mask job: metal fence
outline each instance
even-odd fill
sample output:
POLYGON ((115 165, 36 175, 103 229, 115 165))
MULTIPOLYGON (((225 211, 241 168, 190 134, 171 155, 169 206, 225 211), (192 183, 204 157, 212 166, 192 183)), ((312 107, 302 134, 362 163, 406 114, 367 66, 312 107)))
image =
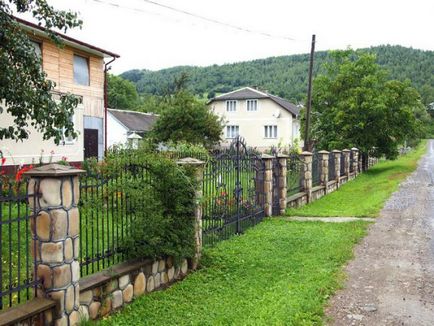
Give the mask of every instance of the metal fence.
POLYGON ((320 184, 321 165, 321 161, 319 155, 317 151, 315 151, 313 152, 312 161, 312 186, 319 186, 320 184))
POLYGON ((263 190, 264 166, 261 155, 247 146, 242 138, 238 137, 232 143, 230 147, 214 154, 212 159, 208 161, 204 168, 202 209, 203 213, 202 219, 203 241, 204 245, 212 245, 233 235, 242 233, 248 228, 260 222, 264 216, 264 194, 263 190))
POLYGON ((350 173, 353 173, 354 171, 354 153, 352 150, 350 153, 350 160, 349 165, 350 163, 349 169, 350 173))
POLYGON ((298 154, 291 154, 287 161, 287 195, 289 196, 293 195, 302 191, 302 187, 301 184, 302 180, 303 166, 304 162, 300 159, 298 154))
POLYGON ((90 172, 80 178, 80 263, 82 276, 94 273, 125 260, 125 251, 122 245, 132 231, 134 217, 148 204, 146 195, 139 199, 131 196, 132 191, 140 191, 144 194, 151 190, 152 178, 145 164, 134 162, 125 162, 127 163, 116 166, 115 170, 108 173, 100 172, 96 173, 90 172))
POLYGON ((331 181, 336 179, 335 162, 335 157, 333 153, 330 153, 329 155, 328 172, 328 180, 331 181))
POLYGON ((340 176, 344 176, 345 174, 345 155, 341 154, 340 159, 340 176))
POLYGON ((36 273, 35 268, 36 264, 32 254, 36 249, 36 243, 32 237, 32 227, 35 227, 34 216, 30 213, 29 200, 33 198, 33 195, 29 195, 28 188, 28 180, 16 182, 7 181, 6 178, 0 181, 0 291, 0 310, 25 302, 34 297, 38 283, 34 276, 36 273))

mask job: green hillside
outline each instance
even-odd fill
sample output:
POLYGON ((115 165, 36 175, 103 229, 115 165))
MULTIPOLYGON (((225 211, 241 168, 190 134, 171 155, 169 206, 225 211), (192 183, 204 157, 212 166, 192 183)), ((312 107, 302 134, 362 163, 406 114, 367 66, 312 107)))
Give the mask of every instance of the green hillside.
MULTIPOLYGON (((302 101, 305 96, 307 86, 308 54, 299 55, 281 56, 223 65, 215 65, 206 67, 180 66, 157 71, 141 70, 132 70, 122 73, 122 77, 131 81, 135 84, 139 93, 146 94, 162 95, 175 78, 185 72, 189 77, 189 87, 196 95, 213 97, 215 93, 223 93, 244 86, 258 86, 271 92, 294 102, 302 101)), ((391 78, 401 80, 410 79, 414 86, 420 93, 425 104, 434 102, 434 51, 426 51, 398 46, 387 45, 374 47, 364 50, 376 54, 378 63, 389 70, 391 78)), ((320 73, 321 64, 327 60, 327 51, 316 52, 315 59, 315 74, 320 73)))

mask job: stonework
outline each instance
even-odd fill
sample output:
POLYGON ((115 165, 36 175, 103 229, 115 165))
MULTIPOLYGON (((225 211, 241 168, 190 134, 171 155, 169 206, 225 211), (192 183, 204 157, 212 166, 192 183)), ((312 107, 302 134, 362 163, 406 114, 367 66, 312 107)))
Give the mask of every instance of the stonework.
POLYGON ((40 167, 27 172, 31 179, 28 190, 30 196, 35 195, 30 207, 35 215, 35 226, 32 230, 37 245, 36 250, 33 254, 36 259, 36 273, 41 282, 40 286, 37 290, 39 295, 53 299, 57 304, 52 316, 54 325, 76 325, 80 322, 79 303, 79 273, 78 250, 79 214, 77 206, 79 198, 78 179, 78 174, 82 172, 68 167, 60 167, 56 164, 40 167), (60 168, 63 172, 61 175, 57 174, 60 168), (73 230, 73 235, 69 230, 73 230))
POLYGON ((312 201, 312 153, 306 151, 301 153, 301 158, 304 164, 303 163, 302 178, 302 190, 307 196, 307 201, 308 203, 312 201))

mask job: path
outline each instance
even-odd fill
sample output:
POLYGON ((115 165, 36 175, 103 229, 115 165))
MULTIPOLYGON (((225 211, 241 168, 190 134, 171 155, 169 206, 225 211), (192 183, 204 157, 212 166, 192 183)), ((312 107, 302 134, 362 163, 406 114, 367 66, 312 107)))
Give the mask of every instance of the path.
POLYGON ((376 223, 370 226, 369 233, 356 248, 354 260, 350 262, 346 269, 348 277, 344 290, 338 291, 331 301, 327 313, 332 320, 330 325, 367 325, 371 326, 390 325, 434 325, 434 242, 433 238, 434 222, 434 140, 430 140, 428 144, 428 152, 421 160, 417 169, 407 180, 402 183, 398 192, 394 193, 387 203, 376 223))
POLYGON ((300 217, 294 216, 292 217, 283 217, 283 219, 291 221, 302 221, 304 222, 309 221, 313 221, 317 222, 318 221, 323 222, 338 223, 353 222, 357 221, 374 222, 376 221, 376 218, 362 217, 300 217))

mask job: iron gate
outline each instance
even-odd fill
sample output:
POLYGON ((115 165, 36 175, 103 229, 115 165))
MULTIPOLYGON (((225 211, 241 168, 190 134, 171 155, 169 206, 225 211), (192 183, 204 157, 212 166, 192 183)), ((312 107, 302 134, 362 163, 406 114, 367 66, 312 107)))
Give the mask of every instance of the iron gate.
POLYGON ((264 165, 260 154, 249 148, 241 137, 236 137, 228 148, 220 151, 205 165, 203 184, 203 213, 202 218, 203 244, 213 244, 218 241, 229 238, 231 235, 243 233, 247 228, 256 224, 262 220, 264 216, 264 165))
POLYGON ((272 149, 273 158, 272 163, 272 214, 273 216, 280 215, 280 202, 279 198, 280 184, 281 180, 280 179, 281 164, 279 158, 279 154, 277 150, 272 149))

